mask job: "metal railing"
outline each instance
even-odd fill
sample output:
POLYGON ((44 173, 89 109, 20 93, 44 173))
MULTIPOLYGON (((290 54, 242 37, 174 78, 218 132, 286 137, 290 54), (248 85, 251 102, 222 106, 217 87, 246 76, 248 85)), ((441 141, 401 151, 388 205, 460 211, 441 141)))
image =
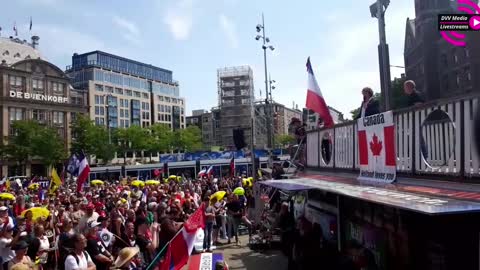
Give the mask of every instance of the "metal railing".
MULTIPOLYGON (((446 100, 440 100, 426 104, 420 107, 412 107, 394 111, 395 139, 397 162, 397 173, 414 176, 435 175, 447 180, 459 180, 472 181, 480 176, 480 156, 476 151, 473 130, 473 120, 479 104, 480 95, 476 94, 459 98, 446 100)), ((307 166, 311 168, 346 170, 359 170, 357 135, 357 121, 349 121, 330 128, 324 128, 308 132, 307 137, 307 166)))

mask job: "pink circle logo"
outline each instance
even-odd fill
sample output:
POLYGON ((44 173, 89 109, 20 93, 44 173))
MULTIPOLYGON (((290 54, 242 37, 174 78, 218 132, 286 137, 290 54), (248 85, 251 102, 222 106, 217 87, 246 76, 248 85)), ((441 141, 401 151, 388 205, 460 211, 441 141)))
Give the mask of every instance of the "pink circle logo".
POLYGON ((469 21, 470 28, 474 30, 480 30, 480 16, 472 16, 469 21))
MULTIPOLYGON (((472 30, 480 30, 480 17, 474 13, 480 13, 480 6, 472 1, 470 0, 457 0, 458 7, 457 10, 466 14, 473 15, 468 22, 468 24, 472 30)), ((462 47, 466 46, 466 40, 465 42, 466 35, 455 31, 440 31, 440 33, 444 40, 445 40, 452 45, 462 47)))

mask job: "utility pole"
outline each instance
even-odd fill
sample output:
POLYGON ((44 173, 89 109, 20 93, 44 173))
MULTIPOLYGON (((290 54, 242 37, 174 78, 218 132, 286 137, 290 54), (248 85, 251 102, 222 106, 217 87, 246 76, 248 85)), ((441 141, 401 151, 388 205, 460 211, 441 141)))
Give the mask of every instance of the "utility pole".
POLYGON ((389 49, 388 45, 386 41, 385 22, 385 13, 391 0, 378 0, 370 6, 371 16, 378 19, 379 39, 379 43, 378 47, 380 74, 381 89, 381 93, 383 100, 383 109, 387 111, 391 109, 390 98, 391 79, 390 70, 389 53, 389 49))

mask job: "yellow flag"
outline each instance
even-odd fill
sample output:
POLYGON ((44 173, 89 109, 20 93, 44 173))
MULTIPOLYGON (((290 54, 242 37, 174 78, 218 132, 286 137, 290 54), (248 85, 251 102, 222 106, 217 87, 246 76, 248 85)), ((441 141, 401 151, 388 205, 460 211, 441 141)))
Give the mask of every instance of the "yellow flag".
POLYGON ((50 181, 49 192, 50 195, 55 193, 55 192, 62 184, 62 182, 55 168, 53 168, 52 171, 51 176, 52 180, 50 181))
POLYGON ((5 186, 6 186, 6 190, 9 191, 10 189, 10 180, 11 179, 7 178, 5 186))
POLYGON ((52 180, 55 184, 56 185, 61 186, 62 184, 62 182, 55 168, 53 168, 52 171, 51 175, 52 179, 52 180))

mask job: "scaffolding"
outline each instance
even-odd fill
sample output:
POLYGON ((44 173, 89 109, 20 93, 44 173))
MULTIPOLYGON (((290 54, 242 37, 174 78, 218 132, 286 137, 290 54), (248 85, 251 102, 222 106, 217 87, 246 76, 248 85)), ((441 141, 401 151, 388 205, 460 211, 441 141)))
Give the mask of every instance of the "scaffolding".
POLYGON ((220 120, 220 136, 222 141, 222 145, 226 147, 234 147, 233 134, 233 129, 244 129, 244 134, 245 142, 250 145, 251 143, 251 119, 254 112, 254 94, 253 71, 249 66, 240 66, 236 67, 229 67, 217 69, 218 95, 219 106, 221 115, 220 120))

